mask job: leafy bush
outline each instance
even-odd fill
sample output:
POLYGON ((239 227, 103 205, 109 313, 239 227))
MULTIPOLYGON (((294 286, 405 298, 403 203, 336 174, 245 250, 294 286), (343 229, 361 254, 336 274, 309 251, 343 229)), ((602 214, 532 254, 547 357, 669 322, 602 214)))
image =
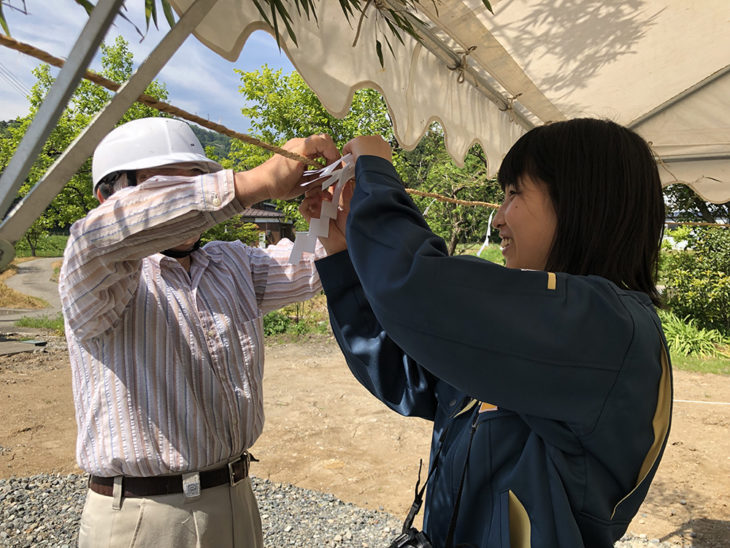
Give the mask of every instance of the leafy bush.
POLYGON ((329 334, 329 321, 325 295, 321 294, 311 299, 303 302, 290 304, 279 310, 268 313, 264 317, 264 333, 267 337, 279 335, 290 335, 296 338, 305 335, 315 334, 324 335, 329 334))
POLYGON ((292 322, 292 320, 286 315, 278 311, 272 311, 264 316, 263 320, 265 336, 271 336, 286 333, 292 322))
POLYGON ((707 357, 722 355, 721 347, 730 344, 730 338, 726 337, 717 330, 697 327, 694 320, 687 317, 683 319, 668 311, 660 310, 659 315, 662 321, 664 331, 671 353, 685 356, 696 355, 707 357))
MULTIPOLYGON (((730 334, 730 231, 716 228, 707 228, 679 233, 688 244, 684 250, 665 250, 662 267, 666 301, 669 308, 679 317, 689 317, 701 328, 718 330, 726 334, 730 334)), ((668 235, 673 236, 678 235, 677 231, 669 231, 668 235)))

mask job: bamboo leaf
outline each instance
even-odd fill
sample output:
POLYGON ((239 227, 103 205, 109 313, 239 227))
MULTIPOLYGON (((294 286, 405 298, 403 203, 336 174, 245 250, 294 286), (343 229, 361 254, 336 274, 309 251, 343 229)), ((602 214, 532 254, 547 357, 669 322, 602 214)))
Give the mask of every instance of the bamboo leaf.
POLYGON ((258 0, 253 0, 254 3, 260 15, 264 18, 265 22, 271 26, 273 26, 270 20, 268 15, 261 5, 258 0))
POLYGON ((291 25, 291 18, 286 10, 282 4, 279 4, 280 8, 280 13, 283 21, 286 27, 288 35, 294 44, 298 46, 297 40, 295 34, 291 25))
POLYGON ((280 16, 286 28, 288 36, 289 36, 294 44, 298 45, 295 34, 291 25, 291 18, 281 0, 265 0, 270 4, 271 14, 275 36, 279 47, 281 46, 280 42, 279 21, 280 16))
POLYGON ((313 0, 294 0, 297 12, 300 16, 303 10, 308 20, 312 17, 317 21, 317 17, 316 10, 314 5, 313 0))
POLYGON ((354 15, 353 6, 359 10, 360 10, 359 3, 357 0, 352 1, 350 0, 339 0, 340 5, 343 12, 348 22, 350 21, 350 16, 354 15))
POLYGON ((297 12, 297 14, 301 16, 301 12, 303 8, 303 6, 301 0, 293 0, 295 8, 296 8, 297 12))
POLYGON ((380 41, 376 39, 376 53, 377 53, 381 68, 384 68, 384 62, 382 49, 382 45, 380 41))
POLYGON ((145 15, 147 30, 149 30, 149 25, 150 19, 151 17, 156 28, 158 28, 157 21, 156 0, 145 0, 145 15))
MULTIPOLYGON (((388 39, 387 35, 385 38, 385 42, 388 46, 389 51, 390 49, 390 53, 394 58, 395 56, 395 52, 393 51, 393 47, 388 39)), ((382 67, 382 62, 381 65, 382 67)))
MULTIPOLYGON (((396 22, 396 26, 405 31, 415 39, 420 42, 420 37, 409 19, 405 17, 401 16, 394 12, 393 11, 393 16, 396 22)), ((423 23, 416 16, 412 15, 413 18, 420 23, 423 23)))
POLYGON ((161 0, 162 5, 164 14, 168 23, 171 28, 173 27, 175 23, 174 14, 169 2, 169 0, 161 0))
POLYGON ((75 0, 77 4, 78 4, 84 8, 87 13, 87 15, 90 15, 94 7, 94 3, 93 5, 89 0, 75 0))
POLYGON ((395 57, 395 54, 389 39, 388 39, 386 35, 386 43, 388 46, 392 56, 395 57))
POLYGON ((402 44, 404 44, 403 40, 399 32, 398 31, 398 27, 391 22, 388 18, 384 18, 387 24, 391 31, 398 39, 401 43, 402 44))
POLYGON ((0 1, 0 25, 3 29, 6 35, 10 36, 10 33, 9 28, 5 19, 4 15, 2 11, 2 4, 0 1))
POLYGON ((438 4, 436 0, 432 0, 432 6, 434 9, 437 16, 439 16, 438 4))
MULTIPOLYGON (((309 6, 310 11, 311 9, 311 15, 314 19, 315 22, 318 23, 318 18, 315 6, 313 0, 306 0, 306 1, 309 6)), ((310 18, 309 13, 307 13, 307 17, 310 18)))
MULTIPOLYGON (((126 16, 124 12, 127 8, 123 5, 118 12, 118 16, 126 21, 133 27, 140 37, 140 41, 144 40, 145 35, 130 18, 126 16)), ((75 0, 79 3, 85 2, 93 9, 94 5, 87 0, 75 0)))
POLYGON ((277 46, 281 49, 280 37, 278 27, 278 21, 275 4, 275 0, 266 0, 270 3, 271 17, 273 21, 273 25, 277 46))

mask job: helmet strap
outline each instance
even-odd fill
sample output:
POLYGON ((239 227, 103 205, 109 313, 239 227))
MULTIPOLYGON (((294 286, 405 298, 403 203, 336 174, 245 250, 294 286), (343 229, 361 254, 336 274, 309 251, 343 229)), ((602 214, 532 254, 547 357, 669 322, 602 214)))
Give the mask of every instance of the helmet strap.
POLYGON ((199 248, 201 244, 201 239, 199 238, 193 245, 190 249, 186 250, 177 250, 169 249, 160 252, 164 255, 172 258, 179 259, 187 257, 199 248))

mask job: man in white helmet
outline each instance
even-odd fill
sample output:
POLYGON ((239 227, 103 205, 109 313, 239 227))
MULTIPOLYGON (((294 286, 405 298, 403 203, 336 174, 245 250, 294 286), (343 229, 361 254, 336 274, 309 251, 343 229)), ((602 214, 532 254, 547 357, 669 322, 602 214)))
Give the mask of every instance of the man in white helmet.
MULTIPOLYGON (((132 121, 115 129, 98 145, 93 158, 94 191, 102 204, 72 226, 61 272, 60 289, 70 355, 78 430, 77 462, 91 476, 80 529, 80 547, 152 546, 156 548, 263 546, 260 518, 248 475, 249 449, 263 427, 262 385, 263 357, 262 316, 270 310, 312 297, 321 290, 311 254, 294 265, 287 262, 292 243, 287 240, 263 250, 235 242, 212 242, 199 249, 200 233, 252 205, 272 198, 287 199, 301 193, 300 181, 305 165, 277 155, 250 171, 233 173, 207 158, 191 129, 183 122, 164 117, 132 121)), ((329 136, 290 140, 284 147, 301 155, 335 161, 340 155, 329 136)))

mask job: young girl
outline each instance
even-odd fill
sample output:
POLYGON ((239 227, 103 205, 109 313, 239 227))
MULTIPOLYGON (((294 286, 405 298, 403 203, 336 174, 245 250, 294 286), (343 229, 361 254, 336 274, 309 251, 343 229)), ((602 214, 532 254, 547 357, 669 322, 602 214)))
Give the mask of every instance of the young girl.
MULTIPOLYGON (((506 197, 492 223, 501 235, 506 268, 471 256, 448 257, 444 240, 434 235, 405 191, 390 161, 390 148, 380 137, 359 137, 343 149, 356 157, 356 186, 351 202, 344 245, 344 219, 333 225, 326 247, 334 255, 316 262, 327 295, 333 329, 352 372, 363 385, 388 406, 401 414, 424 417, 435 422, 423 529, 434 546, 519 547, 610 547, 623 535, 644 498, 667 441, 671 411, 671 372, 656 307, 659 297, 654 284, 665 208, 656 166, 647 144, 634 133, 609 121, 579 119, 538 127, 525 134, 506 155, 498 175, 506 197)), ((314 210, 318 198, 312 195, 302 207, 306 214, 314 210)))

